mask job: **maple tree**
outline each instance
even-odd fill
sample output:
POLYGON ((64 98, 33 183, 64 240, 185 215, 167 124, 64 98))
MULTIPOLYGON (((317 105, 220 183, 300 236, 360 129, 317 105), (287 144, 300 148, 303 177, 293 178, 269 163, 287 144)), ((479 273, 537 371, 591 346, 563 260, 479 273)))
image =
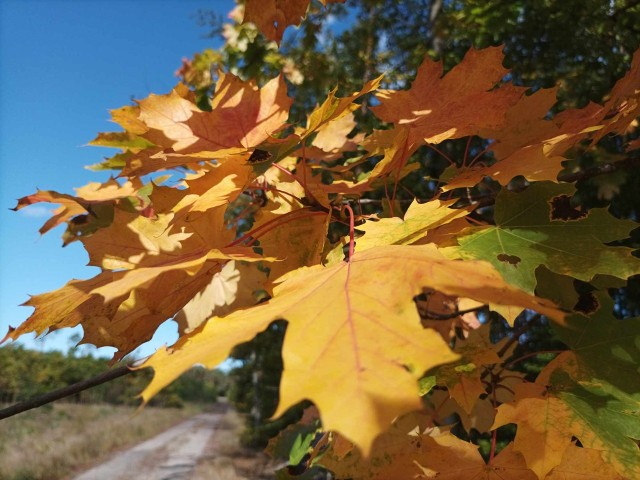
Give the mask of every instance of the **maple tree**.
MULTIPOLYGON (((166 319, 177 319, 181 336, 174 346, 159 350, 142 366, 154 368, 154 378, 142 394, 145 402, 195 364, 217 367, 236 345, 248 341, 280 319, 288 322, 282 352, 284 367, 276 416, 306 398, 318 408, 300 426, 309 463, 331 469, 338 478, 581 478, 636 478, 640 476, 639 320, 616 320, 608 290, 640 271, 640 263, 628 247, 614 245, 639 225, 614 217, 604 209, 581 209, 571 202, 576 187, 561 177, 575 151, 593 149, 608 135, 633 133, 640 110, 640 52, 635 54, 628 74, 616 83, 607 102, 547 115, 556 101, 556 88, 531 91, 508 81, 501 48, 470 49, 461 62, 444 74, 443 64, 425 57, 410 88, 381 88, 382 76, 363 83, 359 90, 341 98, 334 89, 300 124, 287 123, 296 99, 289 96, 283 74, 260 83, 219 71, 212 96, 205 101, 185 85, 111 112, 123 131, 99 134, 91 144, 122 149, 97 168, 117 170, 116 178, 82 187, 74 195, 42 190, 18 200, 17 210, 42 201, 60 205, 41 233, 65 222, 64 243, 80 241, 101 273, 89 280, 73 280, 56 291, 32 297, 26 304, 36 309, 29 319, 8 333, 6 338, 83 325, 85 342, 116 347, 115 362, 147 340, 166 319), (467 149, 434 179, 438 186, 432 198, 415 198, 407 208, 396 198, 418 152, 457 138, 468 138, 467 149), (517 341, 543 315, 564 345, 533 379, 513 369, 523 359, 513 356, 517 341), (525 324, 497 343, 489 333, 495 317, 495 311, 513 327, 518 316, 525 324), (384 208, 373 214, 363 212, 362 203, 371 192, 382 192, 384 208), (365 110, 379 121, 380 129, 358 130, 355 112, 365 110), (472 430, 490 440, 487 463, 469 438, 472 430), (515 439, 498 452, 502 426, 516 424, 515 439), (473 139, 482 141, 482 149, 471 149, 473 139)), ((271 39, 279 41, 287 25, 299 23, 310 2, 301 0, 273 0, 262 10, 248 0, 245 20, 254 22, 271 39)))

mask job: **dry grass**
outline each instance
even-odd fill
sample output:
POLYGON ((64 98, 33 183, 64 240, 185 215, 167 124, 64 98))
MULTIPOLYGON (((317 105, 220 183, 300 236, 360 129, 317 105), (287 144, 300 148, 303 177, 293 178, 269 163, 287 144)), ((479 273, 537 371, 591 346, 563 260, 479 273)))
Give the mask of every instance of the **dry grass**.
POLYGON ((195 413, 192 409, 164 409, 147 407, 137 414, 137 408, 106 405, 85 405, 56 403, 0 421, 0 480, 59 480, 78 472, 84 467, 104 459, 112 452, 128 447, 153 436, 195 413))
POLYGON ((192 480, 271 480, 275 478, 271 464, 267 456, 262 453, 242 447, 239 442, 239 436, 243 428, 243 421, 241 415, 229 409, 216 428, 216 432, 206 449, 206 455, 197 467, 192 480))

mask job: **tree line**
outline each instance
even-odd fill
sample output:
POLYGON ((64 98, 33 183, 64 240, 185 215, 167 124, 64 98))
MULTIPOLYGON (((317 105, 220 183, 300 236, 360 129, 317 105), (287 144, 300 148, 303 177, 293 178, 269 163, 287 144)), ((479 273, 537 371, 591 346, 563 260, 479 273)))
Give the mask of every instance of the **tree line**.
MULTIPOLYGON (((79 356, 71 350, 66 353, 55 351, 43 352, 27 349, 20 345, 12 344, 0 348, 0 364, 2 372, 0 376, 0 403, 11 404, 59 389, 102 373, 109 368, 107 359, 95 357, 89 354, 79 356)), ((210 371, 202 367, 195 367, 154 398, 149 404, 156 406, 181 408, 186 403, 214 403, 218 397, 226 394, 228 385, 227 376, 219 370, 210 371)), ((104 384, 76 393, 65 400, 77 403, 104 403, 118 405, 140 405, 138 395, 149 382, 153 372, 148 369, 142 369, 104 384)))

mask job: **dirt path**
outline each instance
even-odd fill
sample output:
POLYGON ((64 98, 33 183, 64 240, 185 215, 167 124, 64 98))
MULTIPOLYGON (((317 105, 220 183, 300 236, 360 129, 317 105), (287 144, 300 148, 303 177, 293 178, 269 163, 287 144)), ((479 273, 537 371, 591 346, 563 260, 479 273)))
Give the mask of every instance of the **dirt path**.
POLYGON ((115 480, 135 479, 144 480, 178 480, 190 478, 196 465, 205 452, 205 448, 214 435, 219 422, 225 413, 203 413, 185 421, 146 441, 132 448, 117 454, 108 461, 89 470, 74 478, 74 480, 100 480, 104 479, 115 480))

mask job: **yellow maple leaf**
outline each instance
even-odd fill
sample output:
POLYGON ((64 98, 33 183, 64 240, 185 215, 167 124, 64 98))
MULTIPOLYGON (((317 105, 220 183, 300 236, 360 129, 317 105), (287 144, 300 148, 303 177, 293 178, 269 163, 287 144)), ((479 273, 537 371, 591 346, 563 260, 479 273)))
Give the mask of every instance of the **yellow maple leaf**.
POLYGON ((160 214, 154 219, 145 217, 135 213, 115 209, 113 223, 108 227, 100 229, 91 235, 80 238, 91 258, 88 264, 111 270, 122 269, 131 269, 152 259, 148 257, 156 257, 162 253, 174 252, 180 249, 181 241, 188 238, 193 234, 172 230, 176 230, 170 224, 174 214, 160 214))
POLYGON ((305 398, 310 399, 317 405, 326 428, 339 431, 367 452, 375 436, 386 428, 395 416, 419 406, 417 380, 427 369, 454 360, 456 356, 437 333, 422 327, 412 299, 425 284, 451 295, 469 297, 484 303, 490 300, 505 304, 517 304, 524 308, 534 308, 558 319, 565 316, 547 302, 524 293, 504 283, 499 274, 488 263, 451 261, 443 257, 433 245, 376 247, 354 255, 351 260, 328 268, 317 266, 301 269, 283 278, 283 283, 275 288, 273 300, 247 310, 238 311, 224 318, 211 318, 201 329, 179 340, 171 352, 160 351, 144 365, 154 367, 155 377, 143 394, 145 401, 197 362, 212 368, 225 359, 234 345, 250 339, 274 320, 283 318, 289 321, 283 349, 284 371, 282 379, 280 402, 276 416, 305 398))
POLYGON ((394 244, 403 245, 414 243, 427 235, 429 231, 436 228, 449 223, 456 219, 464 217, 471 211, 467 208, 456 209, 450 208, 457 200, 450 200, 444 201, 436 200, 420 203, 414 200, 406 211, 403 220, 397 217, 381 219, 377 221, 368 221, 363 225, 357 227, 364 232, 364 236, 358 239, 357 246, 359 251, 381 245, 390 245, 394 244))
POLYGON ((561 463, 552 470, 545 478, 545 480, 627 480, 626 478, 618 474, 612 466, 603 460, 601 451, 595 449, 585 448, 581 448, 571 444, 565 451, 561 463))
POLYGON ((541 480, 555 467, 561 463, 565 451, 571 444, 572 416, 568 407, 553 395, 545 395, 544 386, 537 384, 521 384, 516 387, 516 402, 503 404, 498 409, 493 428, 494 429, 509 423, 515 423, 519 426, 514 443, 515 448, 523 454, 529 466, 541 480))

